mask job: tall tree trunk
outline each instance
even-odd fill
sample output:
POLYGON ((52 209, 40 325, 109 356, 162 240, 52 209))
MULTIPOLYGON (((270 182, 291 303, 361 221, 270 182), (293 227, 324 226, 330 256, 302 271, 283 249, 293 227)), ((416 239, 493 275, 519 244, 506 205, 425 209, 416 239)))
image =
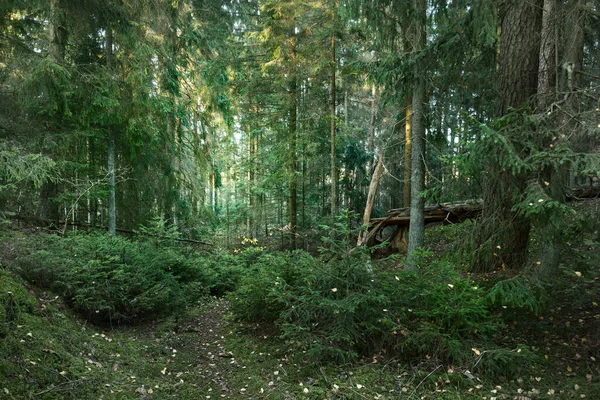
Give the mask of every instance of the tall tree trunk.
POLYGON ((109 213, 108 230, 110 234, 115 235, 116 233, 116 203, 115 174, 115 143, 114 136, 112 133, 109 140, 108 153, 108 161, 109 197, 108 201, 109 209, 109 213))
MULTIPOLYGON (((544 0, 542 22, 539 58, 538 91, 538 112, 546 114, 546 108, 555 100, 556 66, 556 17, 556 0, 544 0)), ((537 273, 539 277, 550 275, 557 269, 560 261, 558 247, 558 233, 552 220, 548 220, 543 228, 542 243, 542 261, 537 268, 537 273)), ((550 194, 554 200, 564 201, 564 196, 560 195, 559 184, 560 178, 556 169, 549 165, 543 172, 543 179, 550 185, 550 194)), ((540 145, 545 148, 551 143, 545 138, 540 145)))
MULTIPOLYGON (((65 60, 67 39, 68 41, 67 19, 62 0, 49 0, 50 11, 48 27, 48 57, 53 63, 60 64, 64 64, 65 60)), ((45 220, 52 221, 58 228, 60 216, 59 204, 56 200, 59 191, 58 184, 54 181, 50 179, 43 183, 40 189, 40 200, 39 213, 41 218, 45 220)))
MULTIPOLYGON (((477 237, 478 246, 475 256, 473 268, 479 271, 488 271, 497 267, 508 268, 517 268, 523 265, 529 240, 530 222, 526 217, 513 211, 515 198, 523 195, 528 178, 522 174, 515 174, 500 167, 499 162, 493 162, 485 179, 483 195, 484 205, 482 223, 478 226, 477 237)), ((538 83, 540 40, 543 0, 507 2, 505 13, 502 18, 499 54, 499 64, 498 79, 501 104, 498 116, 502 116, 529 103, 537 92, 538 83)))
MULTIPOLYGON (((581 74, 584 51, 584 10, 585 2, 581 0, 574 0, 563 2, 560 10, 556 0, 544 0, 544 15, 542 27, 542 45, 540 51, 540 69, 539 92, 541 96, 539 103, 540 112, 545 112, 552 101, 557 101, 556 97, 543 96, 544 93, 554 93, 557 88, 566 94, 563 107, 566 113, 562 112, 552 121, 556 129, 560 131, 565 138, 576 137, 580 126, 576 118, 570 117, 579 113, 579 101, 577 92, 581 86, 581 74), (556 48, 563 48, 563 54, 562 65, 556 65, 556 48), (563 43, 557 43, 559 30, 563 32, 563 43), (555 79, 557 69, 562 70, 562 79, 555 79), (564 25, 560 30, 558 20, 564 25), (554 87, 557 80, 561 87, 554 87)), ((559 272, 562 251, 560 238, 562 225, 562 215, 557 215, 546 222, 543 228, 541 262, 536 269, 536 274, 540 279, 549 280, 559 272)), ((548 166, 544 172, 549 196, 554 200, 561 203, 565 203, 567 182, 569 177, 568 166, 548 166)), ((549 138, 542 144, 545 149, 552 144, 549 138)), ((575 143, 575 150, 586 151, 583 147, 578 149, 575 143)))
POLYGON ((403 201, 404 207, 410 207, 411 199, 411 166, 412 144, 412 128, 413 126, 412 121, 413 115, 412 96, 409 96, 408 102, 405 113, 405 140, 404 157, 403 196, 403 201))
MULTIPOLYGON (((411 200, 409 234, 409 238, 406 269, 413 270, 417 268, 415 257, 417 250, 424 246, 424 199, 421 195, 424 190, 425 158, 425 123, 424 119, 426 95, 426 83, 424 74, 426 70, 419 59, 415 63, 415 81, 413 87, 413 97, 412 106, 413 110, 412 127, 412 135, 413 139, 411 157, 411 200)), ((414 53, 418 55, 426 47, 426 0, 414 0, 416 16, 415 20, 414 53)))
MULTIPOLYGON (((108 205, 109 209, 108 216, 108 230, 111 235, 116 235, 116 217, 115 174, 115 138, 112 126, 109 130, 108 161, 108 181, 109 192, 108 205)), ((110 27, 106 32, 106 44, 107 66, 109 73, 113 74, 113 33, 110 27)))
POLYGON ((377 108, 376 99, 377 90, 375 85, 373 82, 371 89, 371 108, 370 112, 369 133, 367 145, 367 150, 369 154, 369 160, 367 164, 366 175, 370 174, 373 167, 373 162, 375 158, 375 143, 376 121, 377 108))
POLYGON ((289 193, 290 191, 289 203, 290 245, 292 249, 296 249, 297 223, 297 157, 296 150, 297 110, 297 96, 296 53, 295 42, 293 40, 290 51, 290 63, 291 67, 289 89, 289 136, 289 193))
MULTIPOLYGON (((336 58, 336 44, 335 35, 332 31, 331 40, 331 117, 331 126, 330 139, 331 143, 330 154, 331 196, 330 211, 332 218, 337 214, 336 191, 337 180, 336 161, 336 142, 335 144, 336 136, 336 69, 337 65, 336 58)), ((332 26, 335 22, 335 11, 332 18, 332 26)))

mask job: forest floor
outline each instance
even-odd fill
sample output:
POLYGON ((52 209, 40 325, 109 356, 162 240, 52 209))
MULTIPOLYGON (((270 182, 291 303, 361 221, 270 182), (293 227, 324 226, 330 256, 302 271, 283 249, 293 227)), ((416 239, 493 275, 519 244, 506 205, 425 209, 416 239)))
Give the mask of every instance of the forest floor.
MULTIPOLYGON (((37 312, 24 318, 25 323, 16 327, 15 337, 19 340, 9 344, 9 356, 0 363, 0 388, 3 399, 167 399, 489 399, 600 399, 600 300, 596 281, 579 303, 559 304, 534 320, 526 318, 517 319, 501 333, 507 345, 526 344, 538 360, 520 375, 510 380, 504 378, 488 379, 471 374, 468 366, 441 365, 426 359, 420 365, 407 366, 398 360, 375 357, 356 364, 341 366, 321 365, 298 361, 272 333, 256 326, 243 326, 229 319, 226 300, 213 298, 191 310, 182 321, 164 321, 154 325, 102 330, 71 316, 55 297, 29 291, 36 296, 37 312), (59 375, 62 383, 43 383, 54 382, 59 375)), ((5 290, 7 284, 23 284, 3 272, 0 281, 5 290)), ((484 357, 487 349, 479 349, 484 357)))
MULTIPOLYGON (((0 296, 5 312, 19 312, 18 325, 0 326, 0 399, 222 399, 392 399, 396 400, 439 399, 529 400, 538 399, 600 399, 600 277, 589 274, 573 273, 559 297, 550 295, 546 309, 539 315, 520 311, 502 318, 508 322, 496 336, 494 343, 512 349, 521 348, 527 351, 529 362, 509 378, 500 371, 486 375, 475 372, 496 350, 483 348, 474 349, 472 361, 459 365, 448 365, 429 358, 409 364, 382 354, 345 365, 318 364, 306 361, 287 346, 274 330, 256 325, 244 325, 231 319, 226 298, 208 298, 187 310, 182 316, 131 327, 99 327, 88 323, 71 312, 57 296, 34 288, 3 267, 0 258, 0 296)), ((500 273, 472 276, 478 282, 497 281, 500 273)))

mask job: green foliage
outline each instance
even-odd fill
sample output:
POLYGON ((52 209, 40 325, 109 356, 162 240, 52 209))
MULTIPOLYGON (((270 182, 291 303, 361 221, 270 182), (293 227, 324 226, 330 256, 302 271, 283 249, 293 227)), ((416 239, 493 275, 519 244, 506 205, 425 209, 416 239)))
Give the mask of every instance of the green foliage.
POLYGON ((513 349, 503 348, 495 346, 484 350, 478 350, 479 354, 475 354, 475 362, 472 371, 486 376, 495 377, 502 377, 512 379, 520 376, 530 370, 533 363, 540 361, 538 356, 526 346, 521 345, 513 349))
POLYGON ((5 209, 7 201, 12 198, 18 197, 18 189, 30 186, 39 189, 45 181, 50 179, 57 180, 57 172, 56 163, 50 158, 41 154, 32 154, 17 144, 0 138, 0 223, 3 223, 5 217, 14 213, 5 209))
POLYGON ((502 280, 495 284, 489 291, 487 297, 495 307, 509 307, 517 309, 525 309, 537 314, 541 311, 542 307, 541 301, 532 286, 531 282, 521 276, 517 276, 509 279, 502 280))
POLYGON ((189 304, 214 289, 224 290, 219 279, 226 274, 217 272, 218 266, 214 264, 205 265, 204 258, 185 252, 185 248, 156 241, 139 242, 113 236, 92 234, 88 235, 75 235, 64 239, 50 236, 40 236, 32 252, 18 258, 16 263, 18 272, 27 280, 41 287, 48 288, 60 294, 79 312, 91 320, 101 322, 133 322, 174 312, 179 314, 189 304))
POLYGON ((401 316, 397 329, 405 336, 398 346, 402 353, 413 356, 422 356, 426 355, 461 360, 467 355, 469 349, 467 343, 478 338, 485 338, 497 330, 498 324, 493 320, 484 297, 483 290, 469 279, 461 277, 454 266, 445 261, 435 260, 430 253, 425 252, 419 255, 419 269, 415 272, 403 272, 394 276, 400 282, 396 286, 390 278, 387 282, 393 284, 390 288, 392 298, 399 302, 401 316))
POLYGON ((290 254, 277 260, 265 257, 254 265, 255 271, 243 277, 239 287, 232 295, 232 311, 237 318, 252 322, 273 322, 281 331, 282 337, 305 351, 308 357, 315 359, 329 359, 343 362, 383 349, 414 359, 426 356, 434 356, 444 359, 461 360, 472 354, 468 343, 477 338, 485 338, 496 330, 497 326, 489 312, 484 293, 468 279, 462 278, 449 263, 434 260, 429 253, 419 256, 419 269, 415 272, 395 271, 381 272, 369 261, 368 252, 362 248, 351 248, 351 231, 343 220, 324 238, 327 245, 321 249, 321 255, 317 258, 298 252, 290 254))

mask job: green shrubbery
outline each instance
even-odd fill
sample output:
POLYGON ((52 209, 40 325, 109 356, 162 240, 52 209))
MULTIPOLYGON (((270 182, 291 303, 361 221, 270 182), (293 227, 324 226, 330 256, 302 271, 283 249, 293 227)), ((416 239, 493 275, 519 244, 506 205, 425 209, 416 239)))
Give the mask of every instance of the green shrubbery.
MULTIPOLYGON (((26 280, 62 296, 73 308, 91 321, 129 323, 180 312, 203 296, 230 293, 231 310, 238 319, 249 322, 273 324, 287 342, 313 359, 345 361, 382 352, 409 360, 430 358, 456 362, 473 362, 473 348, 483 348, 500 326, 490 312, 501 305, 530 307, 536 299, 519 284, 516 289, 504 282, 487 292, 461 273, 453 264, 425 252, 419 255, 417 271, 404 271, 396 258, 372 262, 368 249, 354 246, 354 232, 348 229, 347 219, 329 229, 323 239, 324 244, 317 257, 302 251, 271 253, 254 244, 234 253, 222 250, 204 254, 171 240, 164 240, 160 232, 144 231, 145 239, 139 241, 107 235, 78 234, 63 238, 46 235, 32 235, 30 250, 16 258, 15 268, 26 280), (509 296, 517 303, 506 301, 509 296)), ((499 349, 485 353, 479 364, 482 369, 487 362, 505 361, 514 355, 508 350, 499 349)))
POLYGON ((472 357, 471 344, 478 337, 491 334, 498 326, 492 320, 484 292, 467 278, 462 278, 450 264, 435 260, 428 253, 421 256, 421 267, 417 272, 393 271, 381 271, 371 264, 367 249, 353 248, 350 235, 343 224, 337 227, 341 232, 334 241, 335 233, 323 238, 328 244, 317 258, 301 252, 290 253, 275 259, 268 255, 257 258, 251 268, 255 271, 243 277, 240 286, 232 296, 232 310, 238 318, 251 322, 269 321, 275 323, 282 333, 282 337, 306 351, 309 356, 319 359, 330 359, 344 361, 383 350, 410 357, 434 357, 457 360, 472 357))
POLYGON ((40 287, 48 289, 62 295, 73 308, 91 320, 99 322, 132 322, 183 310, 187 305, 205 295, 213 293, 220 293, 233 287, 236 274, 230 272, 236 267, 227 260, 222 268, 219 264, 220 257, 202 257, 176 244, 155 240, 135 241, 120 237, 95 234, 80 234, 64 238, 39 235, 30 252, 18 258, 16 262, 17 270, 24 278, 40 287))

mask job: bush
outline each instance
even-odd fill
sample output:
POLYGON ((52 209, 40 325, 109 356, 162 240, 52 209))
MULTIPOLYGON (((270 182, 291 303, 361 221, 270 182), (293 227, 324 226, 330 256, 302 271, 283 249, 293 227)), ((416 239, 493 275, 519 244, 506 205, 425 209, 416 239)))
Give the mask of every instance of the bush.
POLYGON ((490 335, 497 327, 490 314, 483 291, 466 278, 462 278, 450 264, 436 260, 424 253, 420 258, 420 269, 416 272, 380 272, 371 263, 367 249, 353 248, 352 233, 346 229, 347 224, 343 223, 324 238, 327 246, 322 249, 320 257, 316 258, 301 252, 287 254, 283 257, 263 256, 251 267, 256 270, 243 277, 239 287, 232 297, 232 311, 237 318, 251 322, 272 322, 281 330, 282 337, 306 351, 308 356, 315 359, 327 359, 345 362, 384 349, 409 358, 432 356, 447 360, 459 360, 472 356, 471 341, 479 337, 490 335))
POLYGON ((40 235, 29 253, 18 258, 16 264, 18 272, 27 280, 39 286, 63 295, 67 302, 88 319, 98 322, 132 322, 169 313, 183 311, 186 305, 209 293, 211 288, 215 287, 220 274, 212 269, 213 265, 205 265, 205 258, 190 253, 186 254, 185 248, 158 241, 147 241, 139 242, 109 235, 79 234, 66 238, 40 235))

